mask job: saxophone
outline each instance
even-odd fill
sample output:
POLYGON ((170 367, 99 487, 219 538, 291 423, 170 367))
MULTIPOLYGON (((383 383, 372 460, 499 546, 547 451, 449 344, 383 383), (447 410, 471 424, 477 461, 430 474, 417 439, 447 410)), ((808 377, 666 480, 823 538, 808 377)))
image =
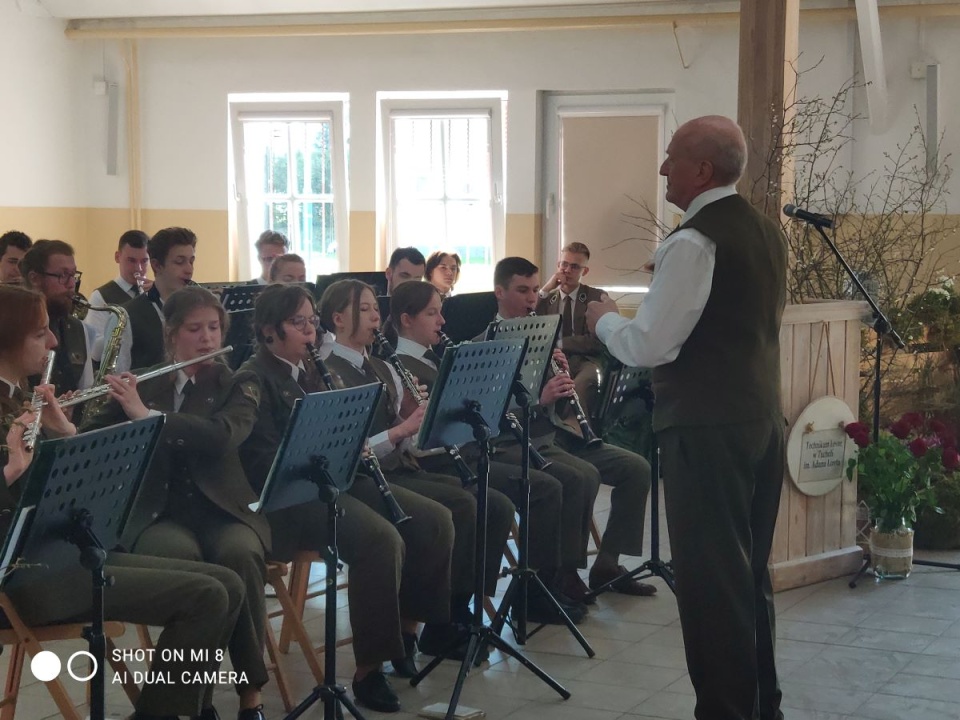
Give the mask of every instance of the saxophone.
MULTIPOLYGON (((93 383, 94 387, 104 385, 106 375, 115 374, 117 362, 121 348, 122 338, 125 330, 129 323, 129 315, 122 306, 107 304, 100 306, 94 306, 76 295, 73 299, 74 304, 85 312, 94 311, 108 312, 116 316, 116 323, 109 338, 105 340, 100 364, 93 383)), ((108 395, 104 395, 98 400, 97 405, 104 403, 108 400, 108 395)), ((88 407, 87 412, 94 412, 96 408, 92 410, 88 407)))

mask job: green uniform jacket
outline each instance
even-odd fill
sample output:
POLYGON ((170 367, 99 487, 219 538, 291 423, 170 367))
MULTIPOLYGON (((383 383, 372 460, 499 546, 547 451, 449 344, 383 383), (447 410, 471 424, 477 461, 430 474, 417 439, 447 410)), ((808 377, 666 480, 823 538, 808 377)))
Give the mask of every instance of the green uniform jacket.
MULTIPOLYGON (((171 488, 194 488, 222 510, 253 529, 266 549, 270 549, 270 530, 264 517, 251 511, 248 506, 257 499, 247 480, 240 462, 238 447, 249 435, 256 421, 259 407, 259 382, 251 373, 233 373, 224 365, 216 363, 200 370, 195 377, 196 386, 185 399, 179 412, 173 412, 176 373, 169 373, 137 385, 140 395, 146 407, 167 413, 165 425, 124 534, 124 544, 131 548, 140 534, 166 511, 171 488)), ((97 429, 125 421, 127 417, 117 402, 111 400, 83 424, 83 430, 97 429)))

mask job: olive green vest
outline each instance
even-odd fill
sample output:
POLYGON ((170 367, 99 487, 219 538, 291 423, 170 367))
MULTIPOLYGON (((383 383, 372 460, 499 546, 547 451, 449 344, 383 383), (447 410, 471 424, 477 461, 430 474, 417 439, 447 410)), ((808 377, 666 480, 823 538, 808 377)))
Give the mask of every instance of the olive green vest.
POLYGON ((781 415, 779 345, 780 322, 785 302, 787 253, 785 240, 778 226, 737 194, 708 204, 678 229, 694 228, 709 238, 716 244, 716 259, 710 294, 699 320, 674 361, 653 369, 653 382, 656 399, 654 414, 654 431, 676 426, 723 425, 781 415))

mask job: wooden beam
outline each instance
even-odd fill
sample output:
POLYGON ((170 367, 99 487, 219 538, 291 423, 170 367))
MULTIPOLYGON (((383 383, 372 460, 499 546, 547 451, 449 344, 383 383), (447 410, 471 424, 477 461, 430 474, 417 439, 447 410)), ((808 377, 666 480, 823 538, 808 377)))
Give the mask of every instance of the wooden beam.
POLYGON ((773 218, 779 218, 783 183, 783 138, 785 130, 789 130, 790 113, 784 109, 792 105, 791 95, 795 85, 795 68, 798 51, 799 0, 741 0, 738 106, 738 121, 746 134, 748 153, 747 169, 740 183, 740 192, 764 213, 773 218))

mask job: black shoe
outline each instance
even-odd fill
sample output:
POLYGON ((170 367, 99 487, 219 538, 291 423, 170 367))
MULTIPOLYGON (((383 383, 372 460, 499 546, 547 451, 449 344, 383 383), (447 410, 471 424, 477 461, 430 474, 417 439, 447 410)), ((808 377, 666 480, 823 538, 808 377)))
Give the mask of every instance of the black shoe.
POLYGON ((210 707, 203 708, 200 714, 196 716, 193 716, 192 720, 221 720, 219 715, 214 706, 208 706, 210 707))
POLYGON ((414 657, 417 649, 417 635, 408 633, 402 633, 402 637, 404 648, 404 656, 390 661, 393 667, 393 674, 402 678, 412 678, 416 676, 419 671, 414 661, 414 657))
POLYGON ((362 680, 353 680, 352 687, 357 703, 375 711, 387 713, 398 712, 400 708, 400 701, 383 672, 376 670, 369 672, 362 680))
POLYGON ((237 715, 237 720, 266 720, 263 710, 263 705, 258 705, 257 707, 240 710, 237 715))

